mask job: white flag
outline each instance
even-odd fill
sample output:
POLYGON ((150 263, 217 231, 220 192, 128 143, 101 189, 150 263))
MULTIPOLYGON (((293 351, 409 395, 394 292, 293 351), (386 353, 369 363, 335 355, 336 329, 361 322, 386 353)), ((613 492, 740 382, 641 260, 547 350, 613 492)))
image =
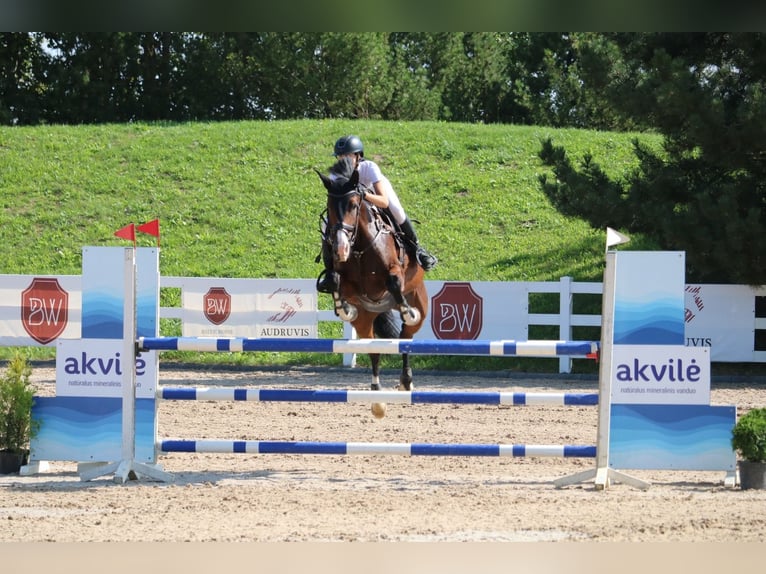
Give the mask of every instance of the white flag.
POLYGON ((626 243, 630 241, 629 237, 611 228, 607 227, 607 231, 606 244, 607 249, 612 246, 621 244, 626 243))

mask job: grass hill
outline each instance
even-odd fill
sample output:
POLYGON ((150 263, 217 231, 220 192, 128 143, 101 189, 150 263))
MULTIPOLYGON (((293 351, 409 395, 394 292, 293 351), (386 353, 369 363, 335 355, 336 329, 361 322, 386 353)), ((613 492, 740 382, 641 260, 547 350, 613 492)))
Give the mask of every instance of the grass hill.
MULTIPOLYGON (((548 171, 537 157, 543 139, 552 138, 555 145, 564 145, 575 162, 589 152, 613 178, 622 176, 635 165, 630 141, 638 135, 539 127, 418 122, 302 120, 297 121, 75 126, 0 127, 0 243, 3 255, 0 272, 10 274, 80 274, 82 246, 127 244, 112 233, 131 222, 161 221, 160 272, 165 275, 237 277, 315 277, 322 267, 313 261, 319 250, 319 216, 325 205, 324 189, 313 169, 324 171, 332 164, 332 146, 338 136, 354 132, 364 140, 366 157, 376 160, 392 182, 411 218, 423 223, 416 227, 422 243, 439 257, 440 263, 428 279, 500 281, 552 281, 568 275, 579 281, 601 281, 605 233, 553 209, 542 192, 537 178, 548 171)), ((643 237, 633 236, 631 249, 652 248, 643 237)), ((659 145, 659 135, 640 135, 641 140, 659 145)), ((154 238, 141 235, 139 245, 154 245, 154 238)))

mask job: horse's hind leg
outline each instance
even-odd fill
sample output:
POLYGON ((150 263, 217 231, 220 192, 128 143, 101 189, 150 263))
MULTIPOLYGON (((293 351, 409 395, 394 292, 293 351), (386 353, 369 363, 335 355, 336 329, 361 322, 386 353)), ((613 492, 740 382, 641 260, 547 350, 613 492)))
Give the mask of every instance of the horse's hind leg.
POLYGON ((409 365, 409 358, 407 353, 404 353, 401 355, 402 359, 402 371, 400 377, 400 382, 397 390, 412 391, 413 389, 413 381, 412 370, 409 365))
MULTIPOLYGON (((371 339, 375 336, 374 329, 374 317, 364 311, 353 325, 359 338, 366 339, 371 339)), ((369 355, 372 371, 372 379, 370 389, 374 391, 381 391, 380 378, 380 353, 370 353, 369 355)), ((372 414, 377 418, 383 418, 386 413, 386 403, 373 403, 371 407, 372 414)))
MULTIPOLYGON (((428 301, 425 287, 421 284, 415 291, 411 299, 411 304, 413 308, 419 312, 421 318, 426 318, 428 307, 428 301)), ((402 353, 402 371, 400 377, 400 382, 399 389, 410 391, 414 390, 412 369, 410 367, 408 353, 402 353)), ((416 324, 410 325, 406 324, 402 326, 400 337, 406 339, 411 339, 418 331, 422 325, 423 319, 416 324)))
MULTIPOLYGON (((380 354, 371 354, 369 355, 371 363, 373 376, 371 384, 371 390, 376 391, 381 390, 380 381, 380 354)), ((386 414, 386 403, 372 403, 371 407, 371 411, 375 418, 383 418, 386 414)))
POLYGON ((371 390, 381 390, 379 373, 380 369, 379 367, 380 363, 380 354, 368 354, 371 362, 372 372, 371 390))

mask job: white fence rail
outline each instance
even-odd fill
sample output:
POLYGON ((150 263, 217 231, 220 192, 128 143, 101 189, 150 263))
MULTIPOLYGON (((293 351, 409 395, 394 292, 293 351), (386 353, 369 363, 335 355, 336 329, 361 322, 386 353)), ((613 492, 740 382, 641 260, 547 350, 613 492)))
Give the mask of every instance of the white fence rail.
MULTIPOLYGON (((524 333, 531 326, 558 326, 558 337, 562 340, 573 340, 572 331, 573 327, 601 327, 601 314, 573 314, 574 296, 578 294, 588 294, 601 295, 603 284, 594 282, 574 282, 571 277, 563 277, 557 282, 515 282, 514 286, 522 288, 513 291, 523 291, 528 295, 547 293, 557 293, 559 297, 559 313, 529 313, 525 311, 522 320, 524 333)), ((160 283, 161 288, 175 288, 183 290, 188 281, 186 278, 177 276, 161 276, 160 283)), ((183 320, 184 312, 183 307, 170 307, 162 306, 160 310, 160 318, 183 320)), ((340 321, 332 310, 317 310, 317 321, 340 321)), ((559 372, 566 373, 571 372, 572 364, 572 357, 559 357, 559 372)), ((343 362, 344 366, 355 366, 357 357, 352 354, 343 354, 343 362)), ((357 336, 352 327, 345 322, 343 338, 352 339, 357 336)), ((433 287, 428 290, 432 295, 438 291, 438 287, 433 287)), ((489 318, 493 315, 491 310, 494 303, 489 301, 489 318)), ((528 298, 523 307, 528 309, 528 298)))

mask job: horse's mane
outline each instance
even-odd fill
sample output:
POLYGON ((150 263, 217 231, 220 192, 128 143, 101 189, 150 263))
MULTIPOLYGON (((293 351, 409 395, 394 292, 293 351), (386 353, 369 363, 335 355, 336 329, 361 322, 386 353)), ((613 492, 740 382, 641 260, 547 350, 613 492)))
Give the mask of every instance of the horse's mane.
POLYGON ((351 178, 354 172, 355 168, 353 161, 348 155, 338 160, 330 169, 330 173, 335 176, 335 181, 344 186, 351 178))

